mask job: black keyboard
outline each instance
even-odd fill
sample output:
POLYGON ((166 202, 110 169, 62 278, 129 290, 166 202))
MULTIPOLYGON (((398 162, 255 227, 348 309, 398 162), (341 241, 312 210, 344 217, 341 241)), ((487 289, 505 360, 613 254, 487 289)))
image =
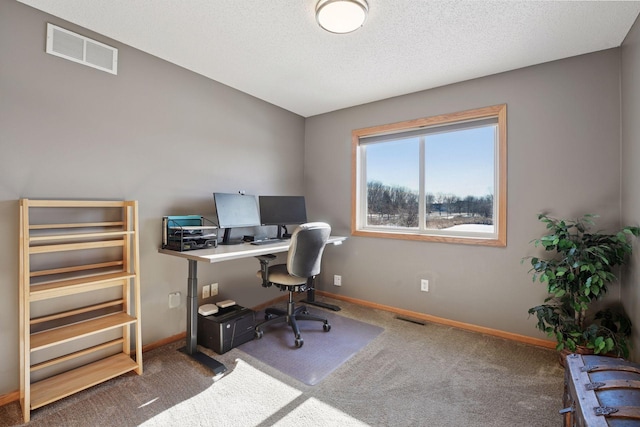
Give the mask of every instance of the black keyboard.
POLYGON ((285 240, 279 239, 267 239, 263 240, 259 240, 251 242, 249 242, 253 245, 264 245, 280 243, 284 241, 285 240))

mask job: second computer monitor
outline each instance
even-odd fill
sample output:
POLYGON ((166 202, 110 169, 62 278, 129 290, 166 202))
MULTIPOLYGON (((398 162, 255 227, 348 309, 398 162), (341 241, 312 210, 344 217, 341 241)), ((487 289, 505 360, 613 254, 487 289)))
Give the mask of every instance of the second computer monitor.
POLYGON ((289 236, 286 231, 286 225, 295 225, 307 223, 306 208, 304 196, 259 196, 260 218, 262 225, 278 225, 278 238, 289 236), (283 227, 286 232, 282 236, 283 227))

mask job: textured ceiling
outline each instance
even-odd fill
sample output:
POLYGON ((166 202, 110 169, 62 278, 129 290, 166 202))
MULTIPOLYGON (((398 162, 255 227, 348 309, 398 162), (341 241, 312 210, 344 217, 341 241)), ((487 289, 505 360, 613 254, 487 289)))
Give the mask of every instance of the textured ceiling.
POLYGON ((370 11, 364 27, 350 34, 331 34, 319 28, 314 15, 316 0, 18 0, 24 3, 186 68, 305 117, 417 91, 563 58, 620 46, 640 11, 640 2, 578 1, 438 1, 416 0, 368 0, 370 11))

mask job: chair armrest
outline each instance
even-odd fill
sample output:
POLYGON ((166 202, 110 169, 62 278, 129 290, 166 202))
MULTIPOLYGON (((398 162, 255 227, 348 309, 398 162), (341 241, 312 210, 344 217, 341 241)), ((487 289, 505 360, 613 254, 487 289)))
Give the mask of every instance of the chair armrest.
POLYGON ((276 255, 272 254, 266 254, 264 255, 256 256, 260 263, 261 267, 262 287, 269 287, 273 284, 268 280, 269 274, 268 275, 269 264, 272 260, 276 258, 276 255))

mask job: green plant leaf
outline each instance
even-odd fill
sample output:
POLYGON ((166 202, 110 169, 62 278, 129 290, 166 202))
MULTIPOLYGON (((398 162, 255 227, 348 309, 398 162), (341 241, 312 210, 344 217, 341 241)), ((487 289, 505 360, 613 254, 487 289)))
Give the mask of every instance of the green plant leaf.
POLYGON ((609 337, 605 339, 605 345, 603 349, 605 353, 608 352, 610 352, 614 347, 614 343, 613 339, 609 337))

